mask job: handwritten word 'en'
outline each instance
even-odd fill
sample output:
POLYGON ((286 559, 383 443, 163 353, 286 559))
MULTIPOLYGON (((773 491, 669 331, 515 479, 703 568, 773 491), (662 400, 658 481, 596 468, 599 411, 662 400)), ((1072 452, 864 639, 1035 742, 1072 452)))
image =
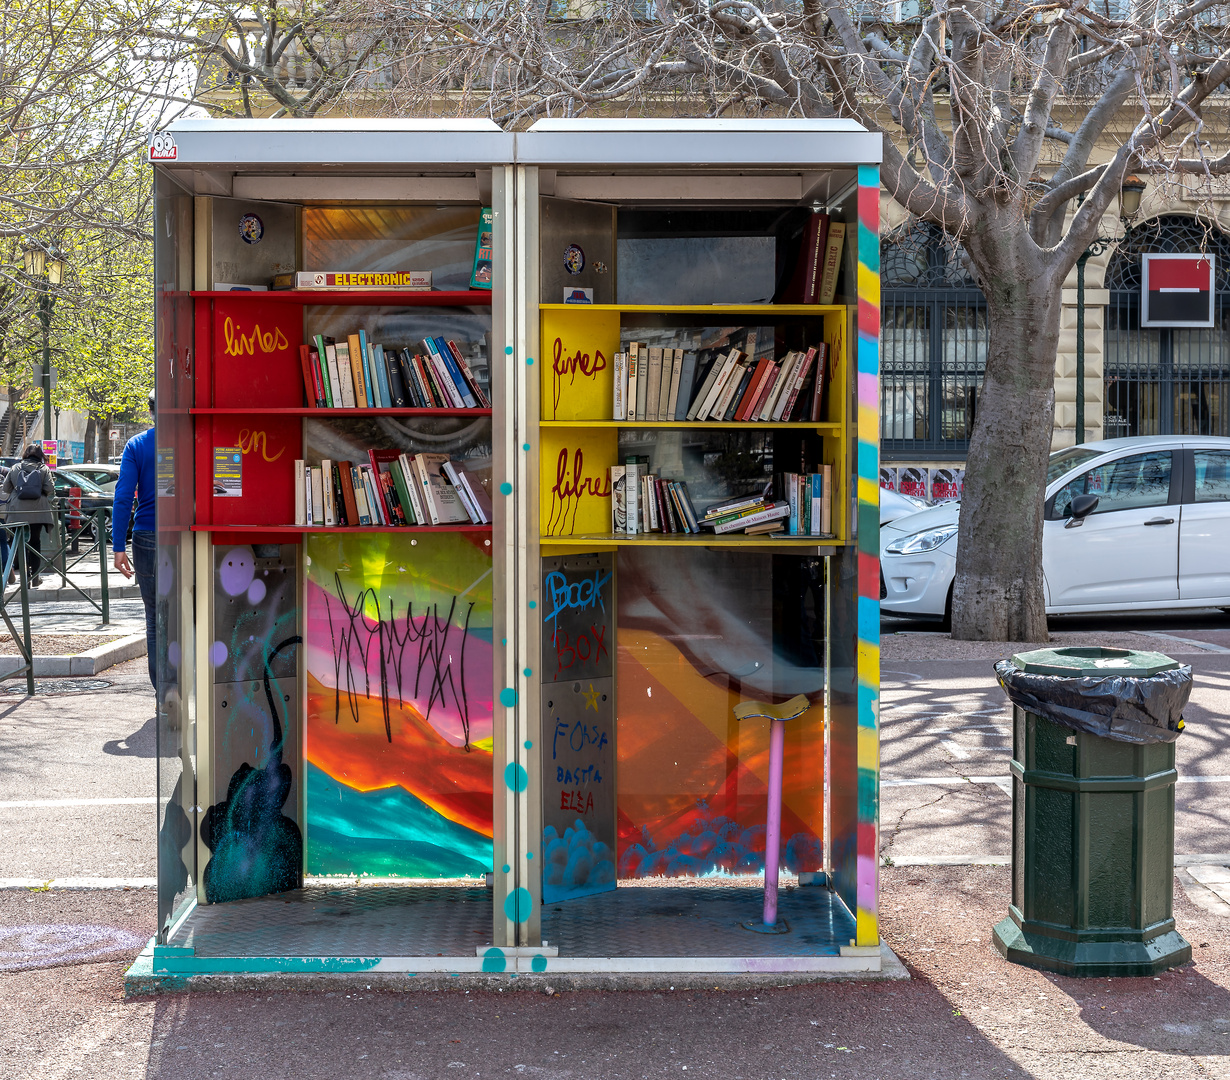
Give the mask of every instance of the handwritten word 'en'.
POLYGON ((289 348, 289 342, 281 328, 276 328, 274 332, 263 332, 257 324, 246 337, 229 316, 224 321, 223 334, 225 339, 224 354, 231 356, 270 354, 289 348))
POLYGON ((285 446, 274 455, 270 456, 268 451, 267 436, 264 431, 251 432, 245 428, 238 433, 238 444, 243 454, 255 453, 259 448, 262 459, 267 462, 277 461, 285 452, 285 446))
POLYGON ((574 384, 578 371, 583 377, 592 378, 607 367, 606 358, 600 350, 596 350, 592 359, 589 354, 579 350, 573 355, 565 355, 563 341, 556 337, 553 348, 553 383, 554 405, 558 409, 564 377, 567 376, 569 385, 574 384))

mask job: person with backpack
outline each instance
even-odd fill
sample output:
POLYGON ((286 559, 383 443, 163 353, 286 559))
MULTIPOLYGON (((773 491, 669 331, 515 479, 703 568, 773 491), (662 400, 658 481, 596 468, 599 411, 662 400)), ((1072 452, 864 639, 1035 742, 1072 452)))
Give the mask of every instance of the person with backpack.
POLYGON ((44 528, 50 529, 55 522, 52 504, 54 493, 54 482, 41 445, 32 442, 23 453, 21 462, 11 468, 0 489, 8 498, 5 517, 9 524, 28 524, 30 528, 28 567, 31 586, 38 587, 41 583, 41 545, 44 528))

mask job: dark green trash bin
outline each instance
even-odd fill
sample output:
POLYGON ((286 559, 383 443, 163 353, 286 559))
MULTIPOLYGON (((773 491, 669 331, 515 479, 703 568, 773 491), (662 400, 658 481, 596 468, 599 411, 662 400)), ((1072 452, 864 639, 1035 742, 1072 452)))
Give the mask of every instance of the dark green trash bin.
POLYGON ((1000 953, 1014 962, 1071 976, 1149 976, 1191 960, 1191 947, 1176 931, 1172 915, 1174 827, 1175 739, 1182 729, 1181 712, 1191 691, 1191 670, 1161 654, 1097 648, 1060 649, 1027 652, 996 665, 997 676, 1013 702, 1013 869, 1010 914, 994 928, 993 939, 1000 953))

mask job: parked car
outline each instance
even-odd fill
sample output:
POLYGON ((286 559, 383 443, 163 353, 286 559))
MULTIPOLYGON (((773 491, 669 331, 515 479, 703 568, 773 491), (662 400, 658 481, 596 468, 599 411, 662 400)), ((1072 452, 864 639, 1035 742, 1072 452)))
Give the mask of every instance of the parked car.
POLYGON ((104 491, 113 494, 119 476, 120 466, 107 463, 84 463, 63 467, 67 470, 79 476, 83 476, 94 483, 104 491))
POLYGON ((70 508, 71 488, 80 488, 80 511, 75 524, 70 524, 70 531, 76 534, 91 526, 91 514, 101 508, 112 508, 114 500, 113 493, 104 491, 90 479, 77 473, 74 469, 58 468, 52 472, 59 509, 66 510, 70 508))
MULTIPOLYGON (((1207 436, 1141 436, 1088 443, 1054 452, 1049 459, 1043 529, 1043 570, 1047 614, 1220 607, 1230 606, 1230 438, 1207 436)), ((881 609, 890 614, 945 619, 950 615, 960 505, 949 503, 881 525, 881 609)))
POLYGON ((927 508, 927 503, 922 499, 883 488, 879 491, 880 521, 881 526, 889 522, 927 508))

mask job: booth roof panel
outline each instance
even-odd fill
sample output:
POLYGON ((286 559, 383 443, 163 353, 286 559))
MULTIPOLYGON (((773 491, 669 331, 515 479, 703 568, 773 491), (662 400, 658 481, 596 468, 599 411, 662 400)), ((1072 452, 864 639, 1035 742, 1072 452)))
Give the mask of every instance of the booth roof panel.
POLYGON ((174 140, 174 156, 150 153, 156 163, 174 167, 243 169, 292 168, 297 172, 310 172, 316 169, 380 167, 392 172, 411 173, 442 167, 488 167, 513 161, 514 136, 488 119, 359 119, 187 119, 174 122, 166 130, 174 140))
POLYGON ((619 171, 676 166, 758 168, 822 168, 879 163, 882 159, 882 137, 847 119, 597 119, 540 119, 526 132, 517 134, 516 150, 518 163, 556 167, 560 172, 604 167, 619 171))

